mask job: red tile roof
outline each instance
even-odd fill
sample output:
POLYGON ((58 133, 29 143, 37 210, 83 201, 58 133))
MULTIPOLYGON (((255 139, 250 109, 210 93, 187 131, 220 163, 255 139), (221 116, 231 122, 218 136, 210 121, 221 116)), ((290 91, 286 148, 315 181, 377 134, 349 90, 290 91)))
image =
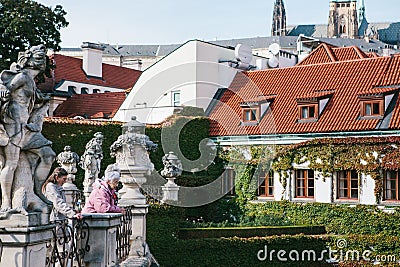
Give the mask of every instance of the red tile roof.
POLYGON ((240 103, 245 105, 251 103, 257 103, 271 101, 275 99, 276 95, 269 95, 265 96, 259 96, 253 99, 250 99, 245 102, 240 103))
POLYGON ((305 100, 310 99, 318 99, 326 97, 333 95, 335 91, 333 90, 327 90, 323 91, 315 91, 309 94, 296 98, 297 101, 305 100))
POLYGON ((124 100, 125 100, 126 96, 125 92, 111 92, 109 93, 85 94, 77 94, 68 99, 58 106, 54 112, 54 116, 59 117, 71 117, 80 116, 88 118, 112 118, 121 105, 124 100))
POLYGON ((52 59, 56 66, 54 73, 53 78, 47 78, 44 84, 39 84, 38 87, 43 91, 48 92, 52 92, 57 84, 63 81, 70 81, 113 88, 126 90, 130 88, 135 84, 142 72, 140 71, 108 64, 102 64, 102 78, 88 77, 82 69, 82 59, 62 55, 58 54, 53 54, 52 59))
POLYGON ((344 47, 334 47, 330 45, 323 43, 313 51, 305 58, 301 62, 297 64, 298 66, 303 65, 308 65, 322 63, 329 63, 339 61, 355 60, 360 59, 372 57, 377 57, 376 54, 370 56, 364 53, 361 49, 356 46, 344 47))
POLYGON ((379 87, 375 87, 371 89, 364 91, 359 94, 359 96, 377 95, 385 94, 383 93, 388 93, 399 90, 400 88, 400 84, 399 86, 379 87))
MULTIPOLYGON (((368 58, 319 64, 300 65, 292 67, 240 73, 236 76, 229 89, 224 94, 210 115, 211 121, 210 135, 215 136, 273 134, 306 133, 317 133, 347 131, 361 131, 374 130, 380 120, 376 118, 368 119, 360 119, 360 103, 359 95, 373 88, 400 84, 400 55, 389 57, 368 58), (303 122, 298 122, 298 105, 296 99, 324 91, 335 90, 318 120, 303 122), (268 111, 257 126, 241 125, 242 111, 240 104, 261 95, 270 95, 276 94, 275 99, 268 111)), ((389 129, 400 129, 400 100, 398 100, 389 125, 389 129)))

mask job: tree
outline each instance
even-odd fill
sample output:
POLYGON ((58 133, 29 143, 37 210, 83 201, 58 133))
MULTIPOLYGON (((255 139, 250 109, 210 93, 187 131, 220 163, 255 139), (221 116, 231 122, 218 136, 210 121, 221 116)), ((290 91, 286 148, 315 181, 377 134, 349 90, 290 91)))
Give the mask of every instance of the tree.
POLYGON ((8 69, 11 63, 16 61, 18 57, 18 53, 34 45, 43 44, 47 47, 56 51, 60 50, 60 45, 61 39, 59 30, 69 25, 65 18, 66 13, 59 4, 53 9, 38 3, 31 0, 0 0, 0 70, 4 69, 8 69))

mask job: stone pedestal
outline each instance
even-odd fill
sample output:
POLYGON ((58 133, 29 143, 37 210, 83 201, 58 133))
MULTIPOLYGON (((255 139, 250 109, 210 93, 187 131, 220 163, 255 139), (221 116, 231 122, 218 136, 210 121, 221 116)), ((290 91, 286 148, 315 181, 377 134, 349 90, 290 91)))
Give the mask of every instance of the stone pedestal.
POLYGON ((174 182, 175 178, 168 178, 167 177, 168 181, 165 185, 161 187, 163 191, 163 195, 162 202, 177 201, 178 201, 178 198, 179 186, 174 182))
POLYGON ((79 192, 79 190, 76 186, 75 184, 71 183, 65 183, 63 186, 64 191, 66 199, 66 203, 70 206, 72 207, 75 206, 76 203, 72 203, 74 202, 74 197, 77 192, 79 192))
POLYGON ((146 214, 148 213, 148 209, 149 205, 146 204, 142 205, 135 205, 132 209, 132 234, 130 239, 131 249, 130 247, 129 257, 140 257, 144 256, 145 252, 146 236, 146 214))
POLYGON ((84 259, 85 267, 109 267, 118 265, 118 261, 116 249, 117 249, 117 229, 120 224, 122 214, 112 213, 95 213, 97 214, 84 215, 85 220, 88 224, 90 229, 89 238, 90 251, 86 253, 84 259))
POLYGON ((146 198, 140 191, 140 185, 146 182, 145 174, 148 170, 147 168, 133 167, 129 169, 121 169, 121 181, 126 189, 125 193, 121 197, 119 202, 119 206, 126 207, 131 207, 132 211, 132 234, 130 238, 131 249, 129 255, 131 257, 144 256, 144 249, 146 241, 146 214, 148 213, 148 209, 149 205, 146 204, 146 198))
POLYGON ((45 225, 47 226, 10 228, 4 228, 0 229, 0 239, 2 242, 1 266, 14 266, 33 267, 46 266, 46 262, 47 250, 46 243, 50 242, 53 236, 52 230, 55 225, 45 225))
POLYGON ((119 205, 123 206, 142 205, 146 204, 146 197, 141 193, 140 189, 140 185, 146 182, 147 178, 144 176, 148 172, 148 168, 138 167, 133 167, 127 170, 126 166, 122 165, 121 172, 121 181, 123 184, 124 192, 121 196, 121 198, 119 201, 119 205))
POLYGON ((4 220, 0 220, 0 228, 11 227, 9 228, 33 227, 37 227, 43 225, 48 225, 49 223, 49 218, 50 210, 41 212, 30 212, 26 215, 18 213, 14 214, 10 214, 8 218, 4 220))

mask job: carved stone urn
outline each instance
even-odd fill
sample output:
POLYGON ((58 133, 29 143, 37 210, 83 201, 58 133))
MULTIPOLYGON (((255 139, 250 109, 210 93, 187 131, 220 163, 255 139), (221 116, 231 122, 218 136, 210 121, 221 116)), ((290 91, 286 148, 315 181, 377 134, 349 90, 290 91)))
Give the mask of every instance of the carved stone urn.
POLYGON ((164 165, 164 169, 161 171, 161 175, 168 180, 166 184, 162 186, 163 194, 162 202, 174 201, 178 201, 178 195, 179 187, 174 181, 177 177, 181 175, 182 171, 182 166, 181 162, 178 158, 173 152, 169 152, 163 156, 162 161, 164 165))
POLYGON ((158 147, 144 134, 145 128, 145 124, 138 122, 134 116, 132 120, 122 126, 122 133, 110 148, 112 156, 116 157, 116 162, 121 170, 121 181, 125 188, 125 193, 123 193, 119 202, 121 206, 127 206, 141 204, 145 204, 146 202, 145 196, 140 191, 140 186, 147 181, 146 175, 149 175, 154 168, 154 166, 149 157, 149 151, 155 150, 158 147))
POLYGON ((72 151, 70 146, 64 146, 64 151, 59 154, 56 159, 58 164, 68 172, 67 180, 65 184, 63 186, 64 189, 77 189, 76 185, 72 184, 75 180, 75 174, 77 171, 77 165, 79 162, 79 158, 78 154, 72 151))

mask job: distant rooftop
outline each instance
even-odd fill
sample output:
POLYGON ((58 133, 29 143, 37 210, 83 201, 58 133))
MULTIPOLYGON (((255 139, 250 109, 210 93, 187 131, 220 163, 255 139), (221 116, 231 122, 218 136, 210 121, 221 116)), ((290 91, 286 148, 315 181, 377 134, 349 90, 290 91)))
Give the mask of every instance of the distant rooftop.
MULTIPOLYGON (((371 40, 368 42, 363 39, 335 38, 326 38, 327 29, 327 25, 300 25, 296 26, 289 26, 289 32, 291 36, 281 36, 259 37, 209 41, 208 42, 221 46, 234 47, 238 44, 245 44, 249 46, 253 49, 263 49, 267 48, 274 43, 278 43, 283 50, 296 50, 297 46, 296 42, 299 34, 304 32, 306 36, 311 36, 319 39, 319 40, 328 44, 340 47, 356 46, 365 52, 376 51, 381 53, 383 48, 385 48, 386 43, 376 40, 371 40)), ((180 44, 158 45, 119 45, 101 44, 104 48, 103 53, 109 56, 116 56, 157 57, 163 57, 170 53, 182 45, 180 44)), ((69 52, 80 52, 82 48, 62 48, 62 51, 69 52)), ((382 24, 381 27, 382 27, 390 24, 382 24)), ((400 30, 400 22, 399 24, 399 32, 400 30)), ((395 27, 391 23, 391 27, 395 27)))

